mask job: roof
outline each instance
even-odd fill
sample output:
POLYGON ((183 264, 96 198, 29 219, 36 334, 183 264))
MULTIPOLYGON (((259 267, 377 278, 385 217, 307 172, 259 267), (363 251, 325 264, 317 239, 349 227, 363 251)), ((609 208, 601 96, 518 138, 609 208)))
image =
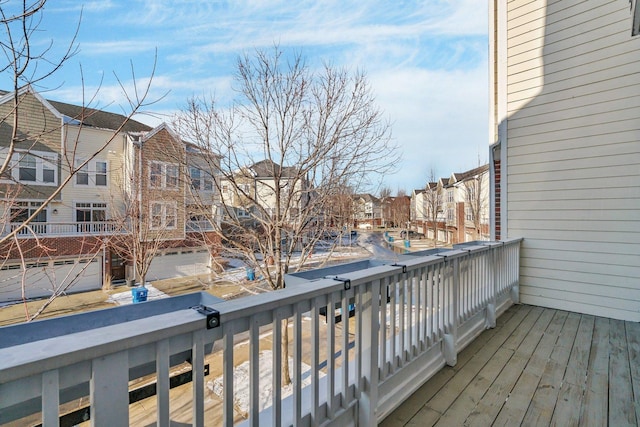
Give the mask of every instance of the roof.
POLYGON ((362 199, 366 202, 379 202, 379 199, 376 197, 368 193, 364 193, 362 194, 357 194, 353 196, 355 200, 356 199, 362 199))
POLYGON ((125 132, 143 132, 152 130, 152 127, 144 124, 132 119, 128 119, 123 115, 85 107, 49 100, 50 104, 61 113, 66 116, 81 122, 86 126, 115 130, 119 128, 126 119, 127 121, 121 129, 125 132))
POLYGON ((266 159, 253 164, 248 168, 254 172, 256 178, 265 177, 275 177, 273 176, 286 177, 291 178, 297 176, 297 169, 293 167, 283 167, 274 162, 270 160, 266 159))
MULTIPOLYGON (((62 115, 81 122, 85 126, 114 130, 118 129, 125 120, 127 121, 121 129, 125 132, 144 132, 152 130, 152 127, 132 119, 127 119, 124 115, 109 112, 92 108, 74 105, 57 101, 47 100, 45 101, 62 115)), ((35 91, 26 86, 20 90, 28 90, 40 97, 41 100, 45 99, 35 91)), ((0 97, 11 93, 4 90, 0 90, 0 97)))
POLYGON ((488 164, 486 164, 476 168, 460 173, 456 173, 452 174, 452 178, 454 182, 459 182, 473 177, 479 175, 488 171, 488 164))

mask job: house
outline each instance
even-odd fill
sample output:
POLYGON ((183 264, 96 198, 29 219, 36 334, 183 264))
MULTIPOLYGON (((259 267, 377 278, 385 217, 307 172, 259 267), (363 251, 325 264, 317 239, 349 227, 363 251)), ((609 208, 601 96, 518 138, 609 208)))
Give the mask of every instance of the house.
POLYGON ((440 242, 448 244, 455 244, 477 240, 488 240, 489 234, 489 176, 488 165, 484 165, 459 173, 452 173, 449 177, 440 179, 436 182, 427 183, 424 190, 414 190, 412 200, 412 209, 413 227, 418 231, 423 233, 430 239, 436 238, 440 242))
POLYGON ((149 279, 167 278, 173 275, 208 271, 210 253, 202 242, 194 242, 185 230, 189 221, 185 209, 186 192, 183 179, 185 154, 175 157, 172 163, 162 156, 184 153, 184 143, 175 137, 165 124, 154 129, 118 114, 47 100, 27 85, 18 92, 20 103, 17 129, 13 129, 13 93, 8 93, 0 98, 0 112, 5 118, 0 127, 0 161, 12 152, 3 178, 0 182, 0 238, 18 229, 17 239, 4 239, 2 253, 6 255, 0 260, 1 302, 22 298, 21 282, 29 283, 25 297, 49 296, 52 291, 83 291, 131 279, 131 261, 114 245, 118 238, 131 233, 127 229, 132 222, 123 222, 126 199, 136 193, 143 214, 157 220, 153 227, 171 231, 162 238, 164 247, 157 252, 162 256, 149 271, 149 279), (170 195, 171 201, 147 200, 157 190, 170 195), (24 222, 44 205, 43 209, 23 228, 24 222), (182 147, 177 150, 167 150, 171 146, 182 147))
POLYGON ((270 160, 266 159, 234 172, 230 176, 220 178, 221 192, 221 197, 223 204, 228 211, 226 215, 235 215, 238 220, 254 221, 263 216, 273 217, 278 209, 283 211, 279 213, 289 220, 295 220, 297 213, 310 193, 308 183, 300 175, 295 167, 282 166, 270 160), (294 198, 290 204, 289 198, 294 198))
POLYGON ((410 218, 412 223, 415 224, 419 222, 423 222, 427 220, 426 206, 425 197, 425 189, 413 189, 410 198, 410 218))
POLYGON ((640 54, 640 2, 627 0, 601 1, 542 2, 492 1, 491 56, 491 154, 492 238, 523 237, 521 261, 520 300, 524 303, 640 322, 640 166, 640 74, 637 67, 640 54))
POLYGON ((367 193, 363 194, 357 194, 352 197, 353 205, 354 227, 364 229, 371 229, 383 226, 382 219, 382 206, 379 198, 367 193))

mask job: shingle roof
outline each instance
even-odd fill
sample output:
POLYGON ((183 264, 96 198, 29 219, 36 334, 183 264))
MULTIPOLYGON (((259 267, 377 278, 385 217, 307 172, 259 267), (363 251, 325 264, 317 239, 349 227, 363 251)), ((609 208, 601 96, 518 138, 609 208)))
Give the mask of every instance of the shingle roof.
MULTIPOLYGON (((47 99, 47 101, 54 108, 63 115, 75 120, 81 121, 86 126, 106 129, 117 130, 126 119, 124 115, 109 112, 92 108, 79 106, 47 99)), ((124 132, 144 132, 152 130, 153 128, 130 118, 122 128, 124 132)), ((4 96, 10 92, 0 89, 0 96, 4 96)))
MULTIPOLYGON (((108 112, 91 108, 78 106, 61 102, 48 100, 51 105, 62 114, 76 120, 81 121, 84 125, 99 128, 117 130, 120 126, 126 120, 126 116, 119 114, 108 112)), ((122 131, 129 132, 139 132, 152 130, 152 127, 129 118, 122 128, 122 131)))
POLYGON ((458 182, 483 173, 487 171, 488 169, 488 164, 486 164, 479 167, 460 173, 454 173, 455 181, 458 182))

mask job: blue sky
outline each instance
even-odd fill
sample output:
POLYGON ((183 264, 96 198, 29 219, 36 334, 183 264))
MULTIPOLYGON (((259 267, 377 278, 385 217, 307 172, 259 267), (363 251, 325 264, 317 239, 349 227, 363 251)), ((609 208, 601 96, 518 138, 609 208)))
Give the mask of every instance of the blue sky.
POLYGON ((37 90, 49 89, 46 98, 73 103, 82 103, 81 66, 86 94, 102 83, 96 106, 120 113, 126 102, 114 76, 114 71, 126 87, 132 87, 131 64, 137 80, 143 82, 148 79, 157 49, 157 62, 151 97, 166 97, 145 109, 151 115, 137 116, 138 120, 153 125, 169 120, 172 113, 183 107, 190 96, 215 94, 221 100, 232 97, 231 80, 237 55, 278 44, 283 49, 300 51, 312 67, 323 62, 366 71, 379 105, 392 122, 394 141, 403 148, 404 155, 396 174, 385 178, 385 184, 393 190, 423 188, 432 168, 439 177, 476 167, 479 159, 486 163, 488 155, 488 101, 487 0, 364 0, 102 0, 96 1, 52 0, 46 6, 44 19, 34 41, 43 46, 54 40, 54 51, 67 45, 82 14, 78 36, 79 52, 37 90))

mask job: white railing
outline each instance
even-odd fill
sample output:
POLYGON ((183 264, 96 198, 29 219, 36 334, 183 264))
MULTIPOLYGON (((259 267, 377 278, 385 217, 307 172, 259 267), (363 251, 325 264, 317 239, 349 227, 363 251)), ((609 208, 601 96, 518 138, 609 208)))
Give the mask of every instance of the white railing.
MULTIPOLYGON (((104 221, 106 222, 70 222, 66 223, 46 222, 31 222, 17 233, 19 237, 55 237, 77 235, 102 235, 123 232, 120 226, 112 222, 104 221)), ((9 223, 1 228, 0 236, 8 234, 19 228, 23 223, 9 223)))
POLYGON ((141 366, 152 366, 157 374, 156 419, 158 426, 170 426, 171 412, 169 382, 172 361, 176 354, 188 354, 192 367, 192 424, 201 427, 211 415, 211 398, 205 399, 205 353, 212 349, 223 373, 222 404, 218 412, 222 425, 231 426, 238 420, 237 398, 241 391, 233 384, 234 368, 243 351, 237 351, 236 341, 241 339, 248 343, 248 408, 244 422, 249 425, 375 425, 446 364, 455 365, 457 353, 486 328, 495 326, 495 318, 517 299, 518 291, 520 240, 491 242, 423 257, 412 257, 393 265, 378 266, 336 277, 323 279, 273 292, 215 304, 208 315, 189 308, 173 312, 54 337, 12 345, 12 327, 0 329, 0 424, 41 411, 44 426, 57 425, 61 404, 84 393, 89 395, 91 425, 129 426, 129 380, 141 366), (283 397, 281 372, 283 319, 289 320, 293 389, 292 396, 283 397), (337 325, 335 316, 320 317, 321 309, 339 305, 353 309, 353 318, 337 325), (270 381, 261 380, 260 354, 269 341, 273 358, 269 368, 274 374, 270 381), (261 410, 259 401, 264 388, 272 388, 270 406, 261 410), (305 375, 305 365, 311 366, 305 375))

